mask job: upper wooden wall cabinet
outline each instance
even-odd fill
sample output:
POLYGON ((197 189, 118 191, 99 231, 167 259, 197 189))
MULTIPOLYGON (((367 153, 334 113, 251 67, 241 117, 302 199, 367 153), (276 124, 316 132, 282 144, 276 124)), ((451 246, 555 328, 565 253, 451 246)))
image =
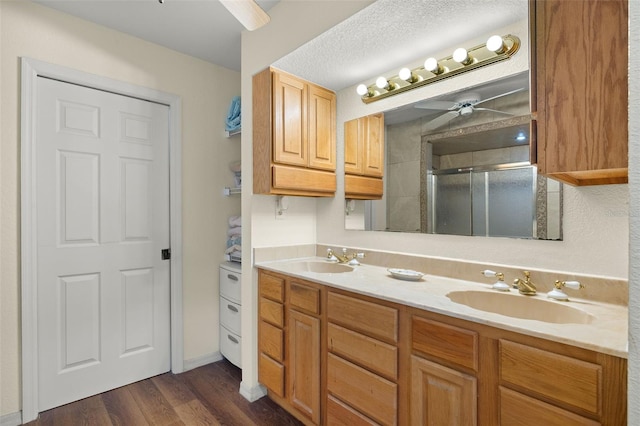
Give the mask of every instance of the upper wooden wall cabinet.
POLYGON ((384 136, 384 117, 382 113, 378 113, 345 122, 345 197, 353 199, 379 199, 383 196, 384 153, 385 149, 384 136))
MULTIPOLYGON (((573 185, 585 185, 625 183, 628 179, 628 0, 594 0, 576 1, 554 0, 530 0, 532 86, 532 107, 537 123, 537 165, 540 173, 573 185)), ((532 163, 536 161, 534 149, 532 163)))
POLYGON ((316 196, 332 197, 336 189, 335 169, 336 165, 336 97, 334 92, 273 68, 268 68, 253 76, 253 193, 258 194, 316 196))

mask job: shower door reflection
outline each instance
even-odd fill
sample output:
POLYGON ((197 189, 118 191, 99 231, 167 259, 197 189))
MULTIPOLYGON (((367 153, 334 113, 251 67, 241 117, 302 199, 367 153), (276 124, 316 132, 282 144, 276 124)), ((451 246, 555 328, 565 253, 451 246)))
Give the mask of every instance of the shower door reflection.
POLYGON ((530 238, 536 234, 536 196, 537 190, 536 167, 516 164, 484 168, 452 169, 432 172, 427 176, 430 181, 428 195, 428 228, 426 232, 442 234, 530 238))

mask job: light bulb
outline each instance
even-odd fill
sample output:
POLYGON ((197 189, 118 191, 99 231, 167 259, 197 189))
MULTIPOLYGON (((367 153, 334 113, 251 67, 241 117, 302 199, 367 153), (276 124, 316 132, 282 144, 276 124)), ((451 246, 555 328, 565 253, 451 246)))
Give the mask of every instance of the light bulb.
POLYGON ((453 53, 453 60, 464 65, 466 65, 470 62, 470 58, 466 49, 464 48, 457 48, 453 53))
POLYGON ((433 57, 431 57, 426 60, 425 61, 424 66, 425 70, 437 75, 444 73, 447 70, 433 57))
POLYGON ((407 81, 410 81, 412 78, 412 73, 410 69, 405 67, 400 70, 398 75, 400 79, 407 81))
POLYGON ((368 94, 368 88, 365 84, 361 84, 357 86, 356 91, 358 95, 363 96, 367 94, 368 94))
POLYGON ((502 53, 505 51, 505 47, 504 42, 501 36, 497 35, 493 35, 487 40, 486 45, 487 49, 490 51, 498 53, 502 53))
POLYGON ((431 57, 426 60, 425 59, 424 66, 425 70, 435 73, 435 71, 437 71, 439 65, 437 59, 433 57, 431 57))
POLYGON ((379 77, 376 81, 376 86, 380 89, 384 89, 388 86, 388 82, 386 78, 384 77, 379 77))

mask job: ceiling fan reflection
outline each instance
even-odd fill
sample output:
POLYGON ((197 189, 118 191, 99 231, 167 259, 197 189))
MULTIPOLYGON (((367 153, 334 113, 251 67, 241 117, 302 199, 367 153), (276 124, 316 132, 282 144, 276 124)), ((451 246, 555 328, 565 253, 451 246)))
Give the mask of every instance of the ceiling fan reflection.
POLYGON ((432 100, 419 103, 415 105, 415 108, 437 110, 447 110, 447 112, 426 123, 427 130, 434 130, 446 124, 450 121, 460 116, 466 117, 474 113, 474 111, 485 111, 508 115, 513 115, 512 113, 476 106, 481 104, 498 98, 516 93, 525 90, 525 88, 520 88, 481 100, 481 95, 475 93, 468 93, 459 97, 454 101, 448 101, 432 100))

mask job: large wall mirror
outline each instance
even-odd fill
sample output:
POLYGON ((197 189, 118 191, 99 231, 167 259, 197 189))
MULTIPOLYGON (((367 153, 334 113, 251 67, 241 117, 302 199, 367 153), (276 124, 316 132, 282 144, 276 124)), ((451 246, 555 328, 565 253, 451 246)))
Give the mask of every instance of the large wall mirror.
POLYGON ((354 121, 366 115, 369 128, 373 126, 371 117, 384 112, 384 142, 383 185, 370 190, 382 199, 372 201, 364 200, 347 191, 346 175, 345 180, 344 221, 346 229, 353 230, 493 236, 558 240, 562 238, 561 220, 562 184, 536 175, 536 169, 529 164, 529 126, 530 120, 528 68, 528 2, 520 0, 467 0, 445 8, 436 2, 417 2, 410 0, 375 0, 367 7, 274 63, 276 67, 338 92, 338 126, 345 135, 355 128, 354 121), (378 75, 388 76, 403 66, 415 67, 424 62, 424 55, 446 56, 458 44, 468 47, 482 43, 493 34, 514 34, 522 40, 522 48, 508 61, 483 67, 427 86, 364 105, 354 91, 358 83, 372 83, 378 75), (418 91, 429 99, 419 100, 418 91), (437 23, 438 31, 426 23, 437 23), (350 130, 344 128, 346 121, 351 123, 350 130), (496 80, 500 74, 509 78, 496 80), (464 101, 475 101, 467 106, 464 101))
POLYGON ((384 172, 384 194, 381 200, 345 200, 345 229, 358 230, 508 237, 556 240, 562 239, 562 184, 539 175, 529 161, 530 133, 529 81, 527 72, 506 78, 384 112, 385 167, 384 172))

